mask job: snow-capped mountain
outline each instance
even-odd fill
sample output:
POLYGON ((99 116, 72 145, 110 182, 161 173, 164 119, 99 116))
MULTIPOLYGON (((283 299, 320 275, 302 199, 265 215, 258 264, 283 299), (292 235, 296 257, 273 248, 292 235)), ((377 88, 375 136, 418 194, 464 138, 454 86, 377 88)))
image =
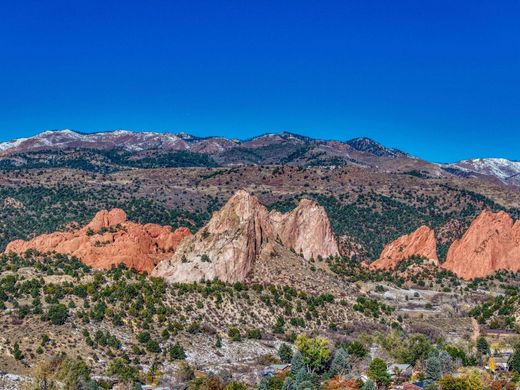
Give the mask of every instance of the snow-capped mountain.
POLYGON ((328 153, 335 149, 338 155, 350 158, 364 155, 372 157, 385 157, 390 159, 410 156, 396 149, 386 147, 368 138, 358 138, 345 142, 314 139, 289 132, 269 133, 254 137, 243 141, 221 137, 198 137, 185 133, 135 132, 124 130, 120 130, 92 133, 82 133, 66 129, 62 130, 45 131, 33 137, 14 140, 0 143, 0 155, 8 155, 45 150, 76 149, 99 149, 103 150, 120 149, 132 152, 137 152, 155 149, 166 150, 187 150, 198 153, 203 153, 212 155, 221 153, 236 147, 255 150, 268 148, 274 146, 281 146, 299 148, 306 146, 324 150, 328 153))
MULTIPOLYGON (((195 153, 194 157, 197 164, 221 165, 281 164, 302 165, 371 167, 385 172, 406 173, 412 172, 433 177, 453 176, 466 177, 475 177, 485 180, 499 181, 504 184, 520 186, 520 162, 497 158, 487 158, 466 160, 448 164, 435 164, 420 159, 394 148, 387 147, 369 138, 363 137, 344 141, 322 140, 287 132, 263 134, 246 140, 229 139, 222 137, 198 137, 185 133, 137 132, 122 130, 92 133, 83 133, 67 129, 63 130, 46 131, 34 136, 0 143, 0 164, 6 167, 39 166, 81 166, 81 161, 90 161, 93 157, 84 153, 113 150, 133 154, 132 161, 162 155, 169 152, 185 151, 195 153)), ((168 159, 175 158, 170 153, 160 162, 155 162, 152 166, 177 166, 168 159)), ((190 166, 193 162, 189 159, 181 166, 190 166)), ((119 158, 117 165, 123 164, 119 158)))
POLYGON ((158 148, 178 150, 187 149, 187 143, 189 140, 173 133, 133 132, 125 130, 119 130, 107 132, 91 133, 82 133, 67 129, 63 130, 47 131, 41 133, 33 137, 27 138, 23 138, 11 141, 0 143, 0 151, 4 153, 15 153, 40 150, 53 149, 87 148, 98 149, 109 149, 118 148, 130 151, 138 151, 158 148))
POLYGON ((520 185, 520 161, 513 161, 502 158, 478 158, 474 159, 464 160, 458 162, 444 165, 444 168, 448 170, 449 172, 463 176, 479 176, 481 175, 495 178, 506 184, 520 185))

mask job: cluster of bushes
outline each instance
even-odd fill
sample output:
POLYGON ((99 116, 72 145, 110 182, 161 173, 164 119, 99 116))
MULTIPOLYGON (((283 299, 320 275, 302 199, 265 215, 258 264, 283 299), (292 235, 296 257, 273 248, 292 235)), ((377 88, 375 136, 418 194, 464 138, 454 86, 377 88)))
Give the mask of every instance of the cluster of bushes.
MULTIPOLYGON (((214 281, 168 285, 162 278, 152 278, 121 265, 106 271, 94 271, 73 257, 55 254, 42 254, 35 251, 29 251, 23 255, 9 254, 0 256, 0 271, 15 271, 26 267, 24 274, 0 273, 0 310, 9 309, 11 314, 21 320, 33 315, 53 326, 82 327, 83 341, 90 348, 93 359, 98 360, 97 353, 112 359, 120 358, 134 365, 160 357, 174 360, 186 358, 186 353, 176 337, 180 332, 191 335, 203 332, 216 336, 216 346, 222 346, 222 336, 226 334, 231 341, 237 342, 247 339, 261 339, 270 333, 292 342, 302 329, 321 327, 329 331, 342 331, 331 315, 339 310, 349 310, 349 303, 343 300, 339 301, 331 294, 314 295, 285 286, 236 283, 232 284, 214 281), (237 321, 210 323, 204 319, 208 312, 212 312, 231 302, 255 308, 250 314, 253 322, 258 312, 264 311, 271 316, 266 327, 258 327, 254 322, 248 323, 237 317, 237 321), (58 283, 45 282, 46 275, 65 275, 72 276, 58 283), (118 332, 113 330, 122 327, 121 332, 132 331, 136 338, 130 341, 117 337, 118 332)), ((371 317, 391 314, 391 308, 372 300, 360 300, 356 305, 367 305, 360 312, 371 317)), ((42 343, 38 353, 49 352, 48 343, 42 343)), ((27 357, 26 351, 18 346, 20 359, 27 357)), ((123 369, 121 364, 113 369, 119 373, 123 369)))
POLYGON ((370 269, 354 259, 340 256, 335 256, 325 259, 330 269, 335 273, 351 283, 360 282, 385 282, 402 288, 406 282, 411 282, 420 287, 426 287, 443 291, 448 292, 461 287, 461 281, 456 275, 449 271, 432 265, 419 257, 413 257, 406 259, 399 263, 395 269, 387 270, 370 269))
POLYGON ((520 293, 518 287, 514 286, 506 286, 503 295, 498 295, 490 300, 474 307, 470 311, 470 315, 476 319, 477 319, 480 324, 487 324, 490 329, 504 329, 517 330, 518 326, 516 321, 515 314, 518 310, 518 306, 520 301, 520 293))
POLYGON ((192 167, 216 167, 217 163, 208 155, 189 151, 171 151, 153 150, 142 156, 124 150, 72 149, 57 151, 36 151, 16 154, 7 158, 0 160, 0 169, 6 171, 18 171, 22 169, 50 169, 63 168, 76 169, 88 172, 109 173, 131 168, 169 168, 192 167))

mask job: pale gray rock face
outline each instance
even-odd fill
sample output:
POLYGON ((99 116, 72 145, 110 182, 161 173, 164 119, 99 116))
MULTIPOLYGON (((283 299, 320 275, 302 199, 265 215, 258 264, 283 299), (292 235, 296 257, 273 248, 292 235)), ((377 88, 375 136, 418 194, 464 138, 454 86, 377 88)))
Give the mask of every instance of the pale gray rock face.
POLYGON ((313 200, 303 199, 293 211, 285 214, 275 211, 270 212, 270 221, 274 230, 275 236, 279 238, 284 246, 293 249, 298 253, 302 253, 305 259, 317 258, 319 256, 324 258, 338 254, 338 246, 327 215, 324 209, 313 200))
POLYGON ((289 213, 269 212, 256 198, 242 189, 232 196, 223 208, 214 214, 209 223, 196 234, 183 240, 172 257, 158 264, 151 275, 163 277, 170 282, 188 282, 217 279, 228 282, 245 280, 252 270, 262 251, 269 242, 278 242, 286 247, 302 253, 306 259, 329 256, 338 254, 337 242, 324 209, 313 201, 303 199, 296 209, 289 213))

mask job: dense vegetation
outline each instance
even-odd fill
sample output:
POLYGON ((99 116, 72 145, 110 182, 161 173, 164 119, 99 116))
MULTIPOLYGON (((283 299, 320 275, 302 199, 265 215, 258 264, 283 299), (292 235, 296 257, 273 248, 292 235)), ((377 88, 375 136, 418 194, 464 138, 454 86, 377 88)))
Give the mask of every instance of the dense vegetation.
MULTIPOLYGON (((434 229, 438 229, 455 219, 464 222, 466 228, 483 207, 498 211, 504 209, 489 199, 473 192, 446 188, 447 192, 452 192, 454 197, 450 203, 443 205, 440 199, 414 196, 410 194, 400 194, 406 199, 398 200, 392 197, 371 192, 365 193, 359 193, 355 198, 345 195, 337 197, 311 193, 305 195, 313 198, 325 208, 334 230, 337 235, 345 235, 355 242, 360 243, 366 252, 362 255, 371 259, 377 258, 386 244, 405 234, 410 233, 424 224, 434 229), (466 203, 465 207, 452 209, 453 204, 466 203)), ((270 208, 285 212, 289 211, 295 207, 296 201, 300 195, 270 204, 270 208)), ((449 244, 458 236, 451 236, 447 242, 441 240, 439 247, 439 257, 444 260, 449 244)), ((516 215, 516 210, 508 210, 511 214, 516 215)))
POLYGON ((217 163, 208 155, 189 151, 149 151, 143 155, 122 150, 70 149, 71 150, 38 151, 16 154, 0 159, 0 169, 6 171, 14 171, 22 169, 35 169, 64 168, 77 169, 89 172, 108 173, 133 168, 172 168, 195 167, 216 167, 217 163))
POLYGON ((461 286, 461 281, 456 275, 449 271, 433 265, 424 258, 416 257, 412 257, 401 262, 394 269, 388 270, 375 270, 369 269, 356 261, 345 257, 333 257, 326 260, 331 270, 342 277, 347 281, 351 283, 358 282, 383 282, 391 284, 397 287, 403 287, 407 282, 419 288, 426 288, 435 289, 448 292, 461 286))
MULTIPOLYGON (((442 384, 447 390, 454 380, 458 389, 483 389, 485 383, 491 384, 493 378, 470 371, 457 377, 453 375, 458 367, 475 366, 491 353, 489 347, 446 343, 439 335, 406 330, 394 316, 392 307, 376 299, 359 295, 354 302, 341 300, 329 294, 313 295, 288 287, 238 283, 228 284, 217 281, 201 283, 167 285, 162 279, 150 278, 121 266, 108 271, 94 271, 75 258, 59 254, 49 255, 29 251, 23 255, 0 255, 0 316, 8 332, 22 331, 37 320, 46 325, 32 335, 30 343, 18 341, 21 337, 11 336, 7 346, 15 359, 27 364, 34 364, 36 380, 59 381, 72 389, 88 389, 109 388, 114 381, 126 383, 173 381, 164 371, 170 365, 178 366, 174 381, 184 383, 191 389, 243 389, 248 388, 228 374, 210 373, 195 378, 196 365, 185 363, 192 340, 210 339, 214 350, 238 343, 273 338, 284 341, 277 356, 264 356, 257 364, 264 365, 279 361, 292 363, 290 370, 273 376, 266 376, 259 384, 259 389, 344 388, 348 385, 357 386, 382 385, 406 380, 406 376, 391 377, 385 372, 389 363, 412 364, 420 374, 415 378, 442 384), (345 314, 352 319, 352 312, 361 313, 367 320, 384 322, 393 327, 392 331, 373 331, 358 333, 353 338, 341 319, 345 314), (369 350, 374 344, 380 347, 378 358, 371 361, 369 350), (366 371, 371 381, 362 385, 359 381, 359 374, 366 371), (92 374, 103 375, 104 379, 92 380, 92 374), (68 342, 52 335, 59 331, 68 342), (330 337, 309 336, 313 331, 330 337)), ((517 302, 518 289, 508 288, 518 275, 505 273, 464 285, 450 276, 431 273, 435 287, 448 287, 475 290, 501 284, 507 293, 491 304, 485 303, 482 310, 493 313, 517 302)), ((367 271, 349 259, 327 259, 332 264, 336 262, 353 272, 342 275, 353 280, 381 281, 399 284, 400 277, 388 273, 367 271)), ((409 267, 418 266, 421 272, 431 272, 420 259, 412 258, 406 261, 409 267)), ((511 379, 506 376, 499 382, 507 386, 511 379)))
POLYGON ((67 224, 73 221, 83 225, 89 222, 98 210, 102 209, 121 208, 127 212, 129 219, 141 223, 156 223, 174 227, 185 226, 195 230, 201 227, 209 218, 216 205, 211 203, 206 210, 199 212, 192 212, 175 208, 169 208, 162 204, 151 200, 129 196, 121 197, 109 187, 100 186, 96 191, 90 190, 81 190, 67 186, 46 187, 42 186, 23 186, 18 188, 6 187, 0 189, 0 200, 13 199, 21 203, 19 207, 7 204, 0 208, 0 251, 11 241, 17 239, 26 239, 40 234, 53 232, 61 229, 67 224))
MULTIPOLYGON (((486 325, 491 329, 506 329, 514 331, 520 331, 516 316, 520 308, 520 290, 518 285, 506 285, 504 288, 504 294, 498 295, 494 298, 475 307, 470 312, 471 315, 478 320, 480 324, 486 325)), ((519 278, 516 274, 514 278, 519 278)))
POLYGON ((163 279, 151 278, 121 266, 108 271, 94 271, 75 258, 59 254, 49 255, 29 251, 23 256, 12 254, 0 256, 0 317, 5 321, 16 321, 17 326, 38 320, 46 323, 50 333, 56 332, 55 328, 79 329, 80 338, 67 347, 62 340, 51 339, 47 333, 31 335, 34 340, 31 344, 21 343, 11 346, 20 360, 37 361, 53 356, 58 351, 74 354, 82 350, 82 358, 96 362, 110 359, 118 365, 101 372, 118 377, 120 381, 137 380, 143 365, 181 360, 186 357, 183 346, 184 340, 201 334, 214 339, 217 345, 225 338, 232 342, 274 337, 293 342, 297 334, 312 329, 330 332, 343 332, 344 320, 354 310, 370 318, 376 318, 383 322, 391 318, 393 308, 372 299, 359 299, 354 305, 344 300, 339 301, 331 294, 314 295, 283 286, 245 285, 241 283, 227 284, 217 281, 201 283, 167 285, 163 279), (39 344, 36 352, 33 348, 34 343, 39 344))

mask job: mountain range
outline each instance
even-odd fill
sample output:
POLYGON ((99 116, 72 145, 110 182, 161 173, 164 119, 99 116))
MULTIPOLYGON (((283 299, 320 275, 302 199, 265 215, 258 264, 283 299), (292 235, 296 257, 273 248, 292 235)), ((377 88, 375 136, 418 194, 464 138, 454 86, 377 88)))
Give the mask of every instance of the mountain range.
MULTIPOLYGON (((409 338, 401 349, 405 358, 418 343, 445 341, 456 346, 471 340, 470 352, 481 329, 517 331, 520 308, 520 197, 517 162, 498 159, 476 159, 447 164, 432 163, 364 137, 344 142, 314 139, 290 133, 267 134, 242 141, 217 137, 201 138, 183 134, 120 131, 86 134, 63 129, 0 144, 0 321, 3 325, 0 341, 0 371, 28 375, 40 375, 39 361, 60 356, 79 356, 92 367, 93 374, 113 384, 122 380, 113 369, 116 363, 142 373, 159 363, 162 372, 179 373, 179 357, 200 370, 229 370, 234 377, 255 385, 258 372, 272 363, 276 348, 303 333, 324 337, 335 345, 359 343, 366 352, 381 335, 402 334, 409 338)), ((368 352, 352 361, 363 371, 369 363, 368 352)), ((385 360, 402 358, 390 354, 395 348, 391 341, 385 360)), ((342 385, 326 389, 348 388, 342 385)))
POLYGON ((475 178, 513 186, 520 186, 520 162, 499 158, 478 158, 443 164, 426 161, 394 148, 387 147, 369 138, 357 138, 346 141, 322 140, 287 132, 265 134, 245 140, 231 139, 220 137, 198 137, 183 133, 136 132, 121 130, 93 133, 82 133, 71 130, 44 131, 35 136, 0 143, 0 168, 7 169, 52 167, 79 168, 92 171, 109 172, 131 168, 141 168, 256 165, 279 164, 301 166, 353 166, 376 169, 385 172, 407 173, 418 176, 475 178))

